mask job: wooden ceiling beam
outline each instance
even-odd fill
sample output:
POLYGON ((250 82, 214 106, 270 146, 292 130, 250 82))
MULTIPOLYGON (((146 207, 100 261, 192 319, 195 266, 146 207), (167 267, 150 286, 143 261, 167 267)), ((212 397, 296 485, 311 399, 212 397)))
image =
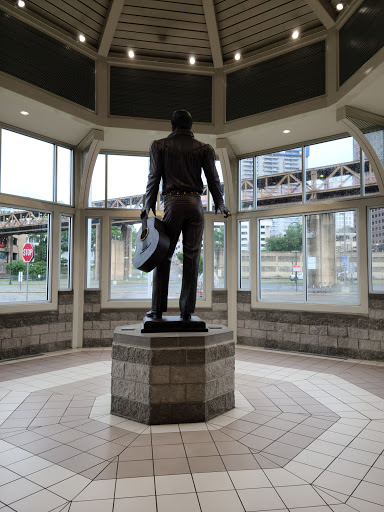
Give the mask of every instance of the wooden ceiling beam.
POLYGON ((213 0, 202 0, 203 4, 204 11, 210 44, 213 62, 215 68, 223 68, 223 61, 222 52, 219 34, 216 16, 214 4, 213 0))
POLYGON ((324 25, 326 29, 330 29, 334 26, 336 19, 336 14, 334 9, 330 3, 326 0, 306 0, 307 4, 313 11, 324 25))
POLYGON ((124 6, 124 0, 110 0, 110 4, 108 13, 105 22, 101 36, 98 50, 98 54, 104 57, 108 56, 109 52, 116 29, 122 10, 124 6))

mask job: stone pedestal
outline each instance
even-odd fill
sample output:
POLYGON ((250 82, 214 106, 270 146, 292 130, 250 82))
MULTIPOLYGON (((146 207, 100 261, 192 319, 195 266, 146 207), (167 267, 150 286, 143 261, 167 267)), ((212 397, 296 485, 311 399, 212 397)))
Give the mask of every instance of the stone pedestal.
POLYGON ((215 326, 204 333, 181 333, 141 334, 141 324, 116 328, 112 348, 112 392, 111 413, 140 422, 148 424, 161 424, 206 421, 229 410, 234 407, 234 383, 235 345, 232 331, 224 326, 215 326))

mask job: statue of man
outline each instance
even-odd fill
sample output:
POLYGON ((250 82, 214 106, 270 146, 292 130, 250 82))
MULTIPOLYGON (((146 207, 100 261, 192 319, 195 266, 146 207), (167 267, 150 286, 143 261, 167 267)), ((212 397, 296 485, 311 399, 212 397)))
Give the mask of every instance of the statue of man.
POLYGON ((183 273, 180 300, 180 315, 183 320, 191 320, 191 316, 195 309, 199 263, 204 226, 204 216, 201 198, 203 187, 200 170, 203 169, 215 204, 215 212, 219 211, 228 217, 230 211, 224 204, 220 186, 220 181, 215 165, 215 153, 212 147, 195 139, 191 130, 192 124, 192 115, 183 109, 173 112, 171 121, 172 133, 166 138, 155 141, 151 144, 149 174, 144 205, 141 216, 148 215, 151 209, 156 214, 155 210, 160 181, 162 178, 162 191, 164 198, 164 220, 166 232, 170 239, 170 247, 167 257, 155 268, 153 278, 152 308, 146 315, 154 319, 162 319, 162 313, 167 311, 168 286, 172 256, 181 232, 183 236, 183 273))

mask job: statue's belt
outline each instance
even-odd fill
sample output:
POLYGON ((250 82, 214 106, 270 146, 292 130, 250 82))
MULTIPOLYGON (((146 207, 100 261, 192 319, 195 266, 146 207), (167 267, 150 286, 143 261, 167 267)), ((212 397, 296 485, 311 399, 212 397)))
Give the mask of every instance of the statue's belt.
POLYGON ((171 190, 163 194, 164 197, 173 196, 171 197, 176 196, 198 196, 202 195, 199 192, 193 191, 172 190, 171 190))

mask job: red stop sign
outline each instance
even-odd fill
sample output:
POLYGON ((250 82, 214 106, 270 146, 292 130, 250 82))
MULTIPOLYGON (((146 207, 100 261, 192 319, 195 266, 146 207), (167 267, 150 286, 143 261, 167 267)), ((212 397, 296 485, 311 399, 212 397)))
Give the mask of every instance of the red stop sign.
POLYGON ((26 243, 23 247, 23 252, 22 250, 23 258, 24 262, 29 262, 32 260, 33 256, 33 247, 30 243, 26 243))

